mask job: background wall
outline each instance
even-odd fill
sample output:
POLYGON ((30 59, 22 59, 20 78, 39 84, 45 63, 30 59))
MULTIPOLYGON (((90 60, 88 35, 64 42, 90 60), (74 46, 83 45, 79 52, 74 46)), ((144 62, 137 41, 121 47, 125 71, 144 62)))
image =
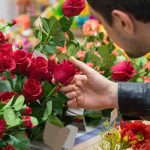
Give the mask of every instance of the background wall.
POLYGON ((0 18, 2 18, 6 21, 9 21, 13 19, 17 16, 17 11, 16 0, 0 0, 0 18))

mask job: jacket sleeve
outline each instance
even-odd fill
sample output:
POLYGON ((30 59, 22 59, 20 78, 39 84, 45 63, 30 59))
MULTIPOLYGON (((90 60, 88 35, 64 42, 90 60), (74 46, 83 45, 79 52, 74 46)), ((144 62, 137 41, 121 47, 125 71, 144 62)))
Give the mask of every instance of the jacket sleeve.
POLYGON ((124 83, 123 82, 119 83, 118 99, 119 101, 119 109, 122 115, 125 120, 136 119, 141 119, 150 120, 150 83, 134 83, 126 82, 124 83))

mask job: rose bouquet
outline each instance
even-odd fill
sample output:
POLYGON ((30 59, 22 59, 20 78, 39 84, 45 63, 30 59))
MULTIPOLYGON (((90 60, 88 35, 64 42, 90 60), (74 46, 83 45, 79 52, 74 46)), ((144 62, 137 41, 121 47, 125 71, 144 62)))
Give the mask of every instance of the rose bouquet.
MULTIPOLYGON (((66 103, 67 103, 67 99, 59 90, 60 87, 70 83, 77 71, 77 69, 68 61, 64 59, 60 59, 60 61, 55 60, 52 55, 56 50, 56 46, 64 46, 65 40, 65 35, 62 29, 60 21, 56 20, 57 19, 53 17, 49 19, 41 18, 42 22, 42 28, 35 31, 36 34, 40 42, 29 52, 23 49, 22 45, 20 49, 16 49, 9 41, 2 32, 0 32, 0 99, 0 108, 1 124, 0 149, 15 149, 26 150, 29 146, 29 142, 28 137, 32 141, 42 141, 45 124, 47 121, 62 128, 65 124, 65 117, 67 108, 66 103), (52 84, 52 78, 54 78, 57 83, 56 85, 52 84)), ((6 29, 15 24, 15 21, 11 25, 9 24, 1 26, 1 31, 8 30, 6 29)))

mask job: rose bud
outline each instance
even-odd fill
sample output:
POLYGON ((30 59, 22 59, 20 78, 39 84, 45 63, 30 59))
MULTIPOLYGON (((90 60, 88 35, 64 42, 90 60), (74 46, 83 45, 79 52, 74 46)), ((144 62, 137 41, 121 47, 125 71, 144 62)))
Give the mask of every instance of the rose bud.
POLYGON ((19 97, 17 96, 19 95, 15 92, 0 92, 0 102, 3 104, 7 104, 13 96, 19 97))
POLYGON ((10 38, 11 37, 9 33, 8 32, 5 36, 7 42, 9 42, 10 38))
POLYGON ((6 40, 4 35, 0 30, 0 44, 2 44, 6 42, 6 40))
MULTIPOLYGON (((4 81, 5 80, 7 80, 6 76, 1 76, 0 79, 4 81)), ((14 79, 17 77, 13 74, 11 74, 11 78, 14 79)))
POLYGON ((2 138, 6 129, 6 124, 4 120, 0 120, 0 140, 2 138))
POLYGON ((39 99, 42 93, 42 88, 41 84, 38 80, 32 79, 28 79, 24 84, 22 91, 23 94, 25 98, 27 104, 28 103, 33 102, 37 100, 38 100, 38 97, 39 99))
POLYGON ((62 11, 65 16, 70 17, 76 16, 80 14, 86 6, 86 1, 84 0, 65 0, 62 8, 62 11))
POLYGON ((27 106, 23 113, 21 114, 24 115, 31 115, 32 114, 32 110, 31 107, 27 106))
POLYGON ((77 52, 77 56, 82 62, 85 58, 86 52, 85 51, 81 51, 81 50, 77 52))
POLYGON ((26 128, 33 128, 34 127, 31 121, 31 117, 29 116, 24 116, 22 119, 24 124, 26 128))
POLYGON ((115 65, 111 68, 112 72, 112 79, 114 79, 116 81, 121 81, 125 82, 129 80, 134 77, 135 73, 135 70, 131 63, 131 62, 130 62, 125 61, 121 62, 115 65))
POLYGON ((7 147, 2 148, 2 150, 15 150, 15 148, 10 145, 5 146, 7 147))
POLYGON ((66 60, 64 60, 61 64, 57 65, 54 69, 53 75, 55 80, 56 80, 56 82, 60 83, 65 85, 70 83, 73 79, 75 75, 77 70, 75 66, 70 62, 66 60))
POLYGON ((29 66, 30 62, 31 62, 27 52, 26 52, 22 50, 19 50, 15 51, 13 56, 15 57, 13 57, 16 63, 16 72, 20 74, 26 74, 27 72, 27 70, 29 66))
POLYGON ((8 23, 8 26, 12 27, 13 26, 17 24, 15 23, 17 23, 15 19, 12 20, 12 21, 8 23))
POLYGON ((94 64, 89 62, 85 63, 90 67, 93 68, 94 66, 94 64))
POLYGON ((27 75, 29 79, 43 80, 46 78, 44 78, 45 76, 48 72, 48 62, 45 58, 41 57, 36 57, 38 58, 33 58, 31 64, 28 69, 28 73, 27 74, 29 75, 27 75))

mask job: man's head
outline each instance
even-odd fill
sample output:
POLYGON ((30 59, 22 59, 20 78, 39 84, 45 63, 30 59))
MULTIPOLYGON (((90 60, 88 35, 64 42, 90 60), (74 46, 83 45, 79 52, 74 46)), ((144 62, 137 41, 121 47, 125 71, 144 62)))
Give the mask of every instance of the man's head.
POLYGON ((146 53, 149 52, 150 48, 150 0, 87 0, 90 6, 90 9, 92 13, 100 19, 107 31, 111 38, 129 54, 129 55, 137 57, 137 56, 141 56, 146 53))

